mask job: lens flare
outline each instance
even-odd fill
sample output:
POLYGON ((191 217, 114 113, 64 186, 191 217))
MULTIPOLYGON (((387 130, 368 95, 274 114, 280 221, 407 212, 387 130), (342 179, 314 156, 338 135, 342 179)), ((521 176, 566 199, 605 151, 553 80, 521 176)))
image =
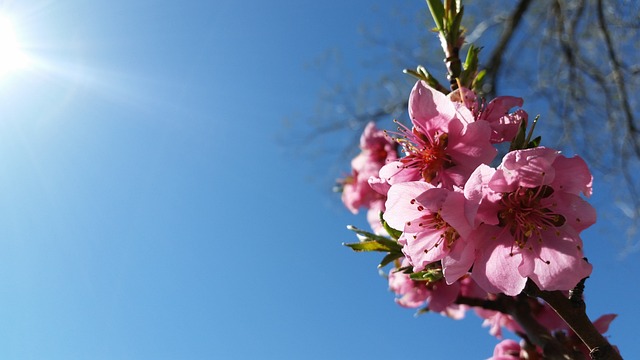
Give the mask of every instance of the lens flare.
POLYGON ((13 24, 10 18, 3 14, 0 14, 0 77, 25 67, 28 62, 28 58, 22 50, 22 48, 13 24))

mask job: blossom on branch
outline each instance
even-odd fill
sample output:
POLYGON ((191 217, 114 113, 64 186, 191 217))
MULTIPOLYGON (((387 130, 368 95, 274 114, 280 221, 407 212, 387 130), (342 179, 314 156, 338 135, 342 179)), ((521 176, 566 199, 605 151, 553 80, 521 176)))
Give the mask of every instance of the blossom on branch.
POLYGON ((589 196, 591 192, 592 177, 584 161, 580 157, 566 158, 555 150, 543 147, 513 151, 506 155, 496 170, 484 165, 480 166, 465 185, 465 196, 478 204, 476 221, 478 225, 468 237, 474 241, 476 254, 473 264, 472 276, 480 286, 491 293, 504 293, 508 295, 517 295, 522 291, 528 278, 532 279, 542 290, 569 290, 591 273, 592 266, 583 259, 582 242, 579 233, 594 223, 596 219, 595 211, 579 194, 589 196))
POLYGON ((350 176, 343 180, 342 200, 345 206, 353 213, 358 213, 359 208, 368 208, 367 219, 375 232, 380 232, 379 212, 384 210, 384 206, 385 196, 372 189, 368 181, 373 176, 377 176, 380 168, 390 161, 397 159, 397 144, 393 141, 382 131, 377 129, 374 123, 370 121, 367 125, 360 139, 360 146, 361 152, 351 161, 352 173, 350 176))
POLYGON ((447 95, 453 101, 461 103, 472 112, 475 121, 486 121, 491 126, 491 143, 495 144, 499 143, 512 141, 516 135, 523 121, 526 123, 528 115, 524 110, 519 109, 509 114, 509 110, 515 107, 522 107, 524 102, 522 98, 510 96, 501 96, 491 100, 487 105, 484 99, 478 99, 476 95, 472 90, 464 88, 460 88, 447 95))
POLYGON ((401 269, 391 269, 388 277, 389 287, 397 296, 395 300, 398 305, 408 308, 417 308, 425 305, 429 311, 436 312, 448 317, 455 319, 462 319, 469 306, 455 303, 459 295, 467 296, 481 296, 486 295, 469 277, 450 285, 445 282, 443 278, 433 281, 420 281, 411 279, 409 274, 400 270, 410 265, 406 259, 403 259, 401 269))
MULTIPOLYGON (((471 231, 472 217, 468 217, 465 211, 466 200, 461 192, 436 187, 428 183, 419 181, 394 184, 389 190, 384 218, 391 227, 404 231, 398 241, 403 247, 403 252, 412 266, 414 271, 421 271, 428 265, 451 256, 455 258, 468 257, 474 253, 464 253, 469 249, 466 238, 471 231)), ((458 278, 467 273, 468 268, 463 270, 458 278)), ((449 269, 444 265, 445 278, 449 269)), ((452 280, 447 283, 452 284, 452 280)))
POLYGON ((380 171, 380 177, 390 184, 419 180, 447 188, 463 185, 467 178, 478 165, 490 162, 498 153, 491 143, 491 127, 487 121, 475 121, 472 112, 461 104, 452 100, 445 95, 427 85, 425 81, 418 81, 414 87, 409 98, 409 114, 413 125, 412 130, 402 125, 400 126, 397 140, 404 150, 405 157, 384 166, 380 171))

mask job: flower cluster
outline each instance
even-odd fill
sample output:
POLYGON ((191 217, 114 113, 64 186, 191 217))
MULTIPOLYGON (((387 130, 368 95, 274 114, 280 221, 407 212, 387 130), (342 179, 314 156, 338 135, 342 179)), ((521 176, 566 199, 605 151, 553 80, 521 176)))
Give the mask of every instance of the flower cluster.
MULTIPOLYGON (((390 252, 380 265, 396 264, 388 274, 389 287, 396 295, 396 302, 403 307, 420 308, 459 320, 471 308, 483 319, 491 334, 502 339, 502 328, 518 334, 526 333, 508 309, 510 301, 523 292, 529 281, 540 291, 569 291, 590 274, 593 267, 584 258, 580 233, 596 222, 595 210, 584 200, 592 193, 592 176, 585 162, 579 157, 566 157, 558 151, 524 139, 528 117, 522 108, 523 100, 515 97, 499 97, 488 103, 478 99, 473 91, 463 88, 446 95, 429 86, 425 81, 417 81, 409 98, 410 127, 400 124, 396 132, 379 131, 373 123, 368 124, 360 141, 361 152, 352 162, 352 175, 343 181, 342 201, 354 214, 360 208, 369 208, 368 219, 378 239, 354 249, 390 252), (498 153, 496 144, 509 143, 512 150, 505 154, 497 166, 491 166, 498 153), (380 233, 392 237, 380 240, 380 233)), ((563 320, 544 302, 529 297, 526 304, 532 319, 577 349, 579 342, 563 320)), ((496 347, 494 359, 519 359, 522 354, 539 352, 539 347, 527 348, 511 340, 505 340, 496 347)), ((615 315, 608 315, 599 321, 603 332, 615 315)))
POLYGON ((354 213, 366 207, 373 232, 348 227, 359 236, 359 242, 344 244, 356 251, 373 251, 386 253, 378 267, 391 267, 386 279, 400 306, 438 313, 459 320, 470 309, 483 319, 491 334, 502 340, 503 329, 522 337, 522 341, 504 340, 496 346, 492 359, 592 358, 621 359, 619 352, 602 335, 616 315, 604 315, 593 323, 588 319, 582 293, 593 268, 584 257, 581 232, 596 222, 596 212, 586 200, 592 193, 592 176, 585 162, 579 156, 567 157, 557 150, 540 145, 542 138, 532 136, 537 118, 530 125, 520 97, 502 96, 487 102, 473 91, 481 88, 486 72, 479 68, 479 48, 469 44, 465 61, 460 58, 460 50, 465 44, 465 31, 461 24, 464 9, 460 0, 426 0, 443 50, 449 88, 441 85, 424 66, 404 71, 418 79, 409 96, 408 109, 411 124, 399 124, 396 131, 382 131, 368 123, 360 143, 361 152, 352 162, 352 174, 342 181, 342 201, 354 213))
MULTIPOLYGON (((489 293, 520 294, 529 278, 542 290, 569 290, 591 273, 591 265, 583 259, 581 232, 595 222, 595 210, 582 198, 591 194, 592 177, 584 161, 580 157, 567 158, 556 150, 539 146, 514 150, 506 154, 496 168, 489 166, 498 152, 494 144, 513 141, 520 129, 526 128, 527 114, 521 109, 509 113, 510 108, 522 105, 522 98, 500 97, 486 104, 477 100, 472 90, 460 89, 448 96, 430 87, 423 81, 418 81, 411 92, 409 100, 409 113, 412 123, 411 128, 401 125, 393 140, 399 144, 405 156, 397 158, 389 140, 371 124, 366 127, 361 143, 362 153, 352 161, 353 175, 345 184, 342 201, 353 211, 360 205, 377 212, 384 211, 384 219, 390 227, 402 232, 398 241, 409 265, 415 273, 437 262, 440 266, 447 286, 468 275, 483 289, 489 293)), ((379 232, 380 228, 373 216, 374 231, 379 232)))
POLYGON ((351 162, 352 171, 351 175, 342 180, 342 200, 344 204, 352 213, 357 214, 360 208, 367 208, 368 212, 367 217, 371 226, 375 232, 382 232, 379 219, 379 212, 385 211, 385 196, 382 194, 373 190, 369 183, 370 178, 378 175, 380 168, 390 161, 398 159, 397 148, 397 144, 388 138, 383 132, 378 130, 372 121, 366 127, 360 139, 360 147, 361 151, 351 162))

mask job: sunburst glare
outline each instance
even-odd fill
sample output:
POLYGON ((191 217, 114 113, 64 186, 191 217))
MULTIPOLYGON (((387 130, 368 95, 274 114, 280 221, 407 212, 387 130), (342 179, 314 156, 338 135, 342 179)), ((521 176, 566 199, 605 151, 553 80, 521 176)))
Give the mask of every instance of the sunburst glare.
POLYGON ((29 63, 29 59, 27 55, 23 50, 18 35, 16 33, 14 25, 11 19, 6 14, 0 14, 0 78, 8 74, 26 67, 29 63))

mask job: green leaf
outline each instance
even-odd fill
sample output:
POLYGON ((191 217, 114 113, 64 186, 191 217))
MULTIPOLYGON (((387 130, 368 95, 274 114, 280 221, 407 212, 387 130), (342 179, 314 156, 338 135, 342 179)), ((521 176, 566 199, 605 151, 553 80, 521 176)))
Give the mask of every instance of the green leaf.
POLYGON ((372 233, 362 230, 350 225, 346 228, 355 232, 359 235, 365 239, 358 243, 351 243, 349 244, 345 243, 344 245, 350 247, 356 251, 380 251, 397 252, 401 252, 402 246, 394 240, 372 233), (369 244, 361 247, 357 245, 363 243, 369 244), (374 243, 378 245, 374 245, 374 243))
POLYGON ((461 7, 459 12, 454 17, 452 23, 451 21, 450 32, 455 35, 452 35, 456 38, 452 39, 456 42, 463 31, 461 29, 461 23, 464 11, 464 7, 461 7))
POLYGON ((464 68, 466 70, 471 70, 476 73, 478 66, 478 56, 482 48, 477 47, 472 44, 471 44, 468 49, 465 61, 464 68))
POLYGON ((396 242, 387 238, 383 236, 379 235, 363 230, 351 225, 347 225, 347 229, 353 231, 357 234, 365 238, 365 239, 381 241, 382 242, 390 242, 396 244, 398 244, 396 242))
POLYGON ((430 312, 430 311, 428 307, 425 307, 420 309, 416 312, 415 316, 420 316, 430 312))
POLYGON ((434 282, 439 280, 443 277, 441 269, 437 268, 435 269, 429 269, 422 271, 410 274, 410 278, 413 280, 418 281, 423 281, 434 282))
POLYGON ((384 267, 395 260, 400 258, 404 256, 403 253, 399 252, 394 252, 387 254, 382 260, 378 266, 378 268, 382 268, 384 267))
POLYGON ((374 240, 366 240, 361 242, 353 243, 343 243, 343 245, 347 246, 357 252, 368 252, 372 251, 385 252, 389 252, 393 250, 386 245, 374 240))
MULTIPOLYGON (((527 137, 525 141, 525 144, 529 144, 534 131, 538 121, 540 117, 539 113, 534 119, 531 126, 530 130, 527 137)), ((530 142, 535 142, 535 139, 532 141, 530 142)))
POLYGON ((479 71, 475 77, 475 78, 472 83, 471 89, 479 93, 481 89, 483 82, 484 79, 486 75, 486 70, 482 69, 484 70, 479 71))
POLYGON ((448 93, 447 89, 441 84, 439 82, 427 69, 422 66, 419 66, 417 70, 418 70, 418 72, 422 73, 426 82, 433 88, 437 90, 446 94, 448 93))
POLYGON ((426 82, 426 78, 420 73, 414 70, 410 69, 405 69, 404 68, 403 73, 408 74, 414 77, 419 80, 425 80, 426 82))
POLYGON ((539 146, 541 142, 541 136, 537 136, 537 137, 533 139, 533 140, 528 143, 527 148, 534 148, 539 146))
POLYGON ((443 3, 439 0, 426 0, 431 14, 433 18, 438 30, 441 31, 443 30, 444 8, 443 3))
POLYGON ((464 70, 461 73, 460 79, 462 86, 469 88, 473 87, 472 86, 472 82, 477 71, 478 67, 478 55, 481 49, 474 46, 470 44, 466 57, 465 62, 463 65, 464 70))

